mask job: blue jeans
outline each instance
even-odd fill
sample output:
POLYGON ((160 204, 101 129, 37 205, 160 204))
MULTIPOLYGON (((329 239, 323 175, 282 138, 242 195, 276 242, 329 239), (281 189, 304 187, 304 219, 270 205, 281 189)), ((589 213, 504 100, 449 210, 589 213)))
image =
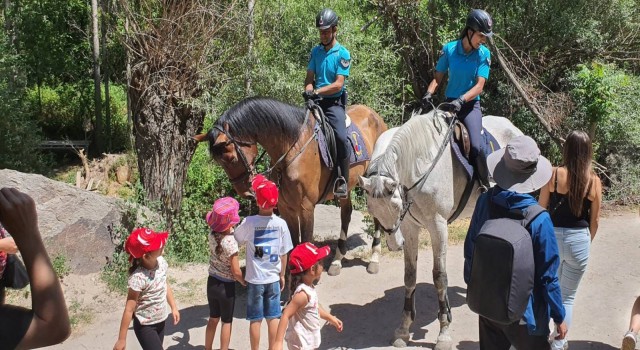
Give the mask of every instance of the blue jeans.
POLYGON ((273 319, 280 318, 281 314, 280 297, 280 281, 267 284, 255 284, 247 283, 247 320, 252 321, 259 321, 263 319, 273 319))
MULTIPOLYGON (((564 307, 566 312, 565 321, 569 330, 571 326, 573 307, 578 286, 587 266, 589 256, 591 240, 590 232, 588 228, 570 228, 554 227, 559 250, 560 262, 558 273, 564 307)), ((552 349, 561 349, 566 341, 566 337, 564 340, 553 340, 552 349)))

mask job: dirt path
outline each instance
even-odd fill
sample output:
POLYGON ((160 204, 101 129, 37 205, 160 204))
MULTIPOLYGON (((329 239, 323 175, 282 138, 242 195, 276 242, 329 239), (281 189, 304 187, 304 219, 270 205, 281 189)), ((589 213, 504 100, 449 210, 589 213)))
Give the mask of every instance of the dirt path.
MULTIPOLYGON (((569 333, 571 350, 602 349, 619 349, 621 336, 626 328, 632 303, 640 288, 640 270, 636 267, 640 257, 639 240, 640 220, 635 212, 610 215, 602 220, 600 230, 593 246, 588 270, 580 287, 574 311, 574 324, 569 333)), ((323 276, 318 286, 318 291, 322 305, 344 321, 344 332, 340 333, 329 327, 323 328, 321 349, 388 349, 393 332, 399 321, 403 300, 403 265, 401 257, 387 255, 382 258, 379 275, 369 275, 362 260, 354 259, 346 263, 341 275, 336 277, 323 276)), ((89 310, 85 321, 92 323, 79 328, 66 343, 48 349, 111 349, 116 339, 125 297, 103 294, 101 285, 96 276, 84 276, 72 276, 66 281, 68 298, 75 300, 77 308, 89 310)), ((166 327, 165 349, 203 349, 204 335, 208 310, 205 293, 206 265, 190 265, 169 272, 175 279, 176 298, 181 309, 182 321, 179 325, 166 327)), ((454 318, 451 329, 454 340, 454 349, 478 349, 477 316, 470 312, 465 303, 465 286, 462 276, 463 257, 461 244, 449 247, 448 266, 450 287, 449 292, 454 318)), ((438 331, 436 294, 431 279, 432 254, 429 249, 420 251, 417 296, 418 317, 411 328, 412 338, 409 348, 433 348, 438 331)), ((240 290, 232 339, 232 348, 240 350, 249 349, 248 322, 244 320, 246 301, 246 290, 240 290)), ((337 216, 321 221, 325 233, 337 232, 337 216)), ((140 349, 131 329, 128 335, 127 349, 140 349)), ((266 328, 263 327, 261 349, 266 349, 266 328)), ((355 223, 351 231, 362 232, 361 223, 355 223)), ((349 240, 353 244, 363 240, 361 236, 349 240)), ((327 216, 332 215, 332 209, 325 209, 327 216)))

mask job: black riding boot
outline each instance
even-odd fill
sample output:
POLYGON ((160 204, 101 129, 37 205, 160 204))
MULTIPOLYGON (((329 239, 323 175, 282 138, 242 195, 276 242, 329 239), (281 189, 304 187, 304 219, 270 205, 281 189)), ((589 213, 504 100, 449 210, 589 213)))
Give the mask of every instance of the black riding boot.
POLYGON ((350 161, 349 157, 347 157, 340 161, 339 166, 340 173, 334 184, 334 196, 337 198, 346 198, 348 194, 348 187, 349 171, 350 161))
POLYGON ((475 159, 475 170, 476 170, 481 192, 485 192, 491 187, 489 179, 489 173, 484 152, 479 152, 475 159))

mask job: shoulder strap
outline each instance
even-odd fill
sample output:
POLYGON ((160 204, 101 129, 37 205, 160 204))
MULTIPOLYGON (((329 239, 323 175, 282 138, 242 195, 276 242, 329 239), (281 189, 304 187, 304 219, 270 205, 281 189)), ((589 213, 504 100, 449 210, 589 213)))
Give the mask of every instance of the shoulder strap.
POLYGON ((529 206, 525 211, 525 215, 523 221, 522 219, 522 224, 525 228, 529 227, 530 223, 541 214, 541 213, 546 211, 547 210, 537 204, 536 204, 529 206))
POLYGON ((558 168, 556 168, 553 175, 555 176, 554 189, 554 193, 557 193, 557 186, 558 182, 557 173, 558 168))

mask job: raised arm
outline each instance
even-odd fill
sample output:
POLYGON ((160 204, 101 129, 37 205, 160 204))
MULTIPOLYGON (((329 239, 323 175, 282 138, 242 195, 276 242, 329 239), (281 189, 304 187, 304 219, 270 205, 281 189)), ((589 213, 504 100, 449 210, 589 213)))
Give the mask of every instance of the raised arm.
POLYGON ((30 287, 32 298, 32 310, 8 305, 0 305, 0 339, 21 339, 17 344, 16 349, 28 349, 47 346, 60 343, 70 335, 70 323, 62 289, 53 268, 41 238, 37 222, 37 213, 33 199, 27 195, 12 188, 2 188, 0 192, 0 220, 6 229, 13 234, 14 239, 22 255, 30 281, 30 287))

